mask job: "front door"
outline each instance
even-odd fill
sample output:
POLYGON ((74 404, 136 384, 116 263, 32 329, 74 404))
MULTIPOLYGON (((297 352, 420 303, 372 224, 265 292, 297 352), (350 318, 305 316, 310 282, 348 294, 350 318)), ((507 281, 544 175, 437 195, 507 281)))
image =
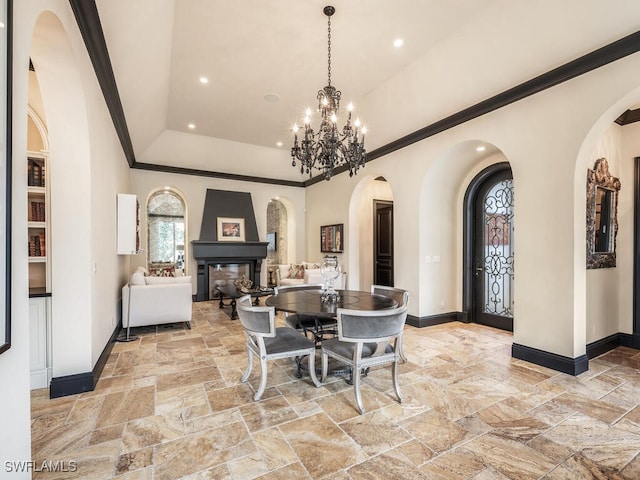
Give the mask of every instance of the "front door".
POLYGON ((511 170, 507 168, 490 176, 479 186, 474 200, 473 225, 473 259, 472 263, 473 293, 473 320, 478 323, 506 330, 513 331, 514 300, 513 296, 514 288, 514 199, 513 180, 511 170))
POLYGON ((393 286, 394 279, 393 258, 393 203, 388 201, 374 200, 374 209, 375 213, 374 222, 374 285, 393 286))

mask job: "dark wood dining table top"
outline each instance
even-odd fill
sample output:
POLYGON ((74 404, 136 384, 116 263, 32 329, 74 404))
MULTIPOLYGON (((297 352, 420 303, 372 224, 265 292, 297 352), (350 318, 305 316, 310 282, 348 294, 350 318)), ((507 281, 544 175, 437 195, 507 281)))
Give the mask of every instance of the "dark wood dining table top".
POLYGON ((312 290, 301 290, 283 291, 266 299, 266 305, 275 307, 278 310, 292 313, 321 314, 329 316, 336 316, 336 312, 337 308, 342 308, 358 310, 381 310, 394 308, 398 306, 397 302, 391 298, 375 294, 369 292, 348 290, 337 290, 341 298, 336 302, 326 302, 321 299, 322 290, 314 289, 312 290))

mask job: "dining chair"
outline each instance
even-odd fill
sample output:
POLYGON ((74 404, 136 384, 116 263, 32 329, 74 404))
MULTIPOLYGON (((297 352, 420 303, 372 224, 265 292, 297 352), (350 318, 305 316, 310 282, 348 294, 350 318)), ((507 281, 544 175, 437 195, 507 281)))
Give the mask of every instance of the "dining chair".
POLYGON ((331 339, 324 340, 321 347, 322 357, 322 376, 321 381, 325 381, 327 374, 329 356, 351 367, 355 398, 358 410, 363 415, 365 411, 360 392, 361 370, 381 365, 391 364, 392 380, 395 392, 399 403, 403 403, 398 380, 398 364, 402 342, 403 329, 407 313, 407 305, 392 309, 371 311, 345 309, 337 308, 337 324, 338 336, 331 339))
MULTIPOLYGON (((335 335, 337 326, 336 319, 329 315, 325 315, 305 313, 299 313, 291 314, 285 313, 285 322, 287 326, 302 332, 307 336, 311 336, 318 347, 326 335, 335 335)), ((289 291, 312 290, 323 290, 324 284, 299 284, 301 285, 279 286, 274 288, 274 294, 283 293, 289 291)))
MULTIPOLYGON (((397 302, 399 306, 408 305, 409 297, 409 292, 405 290, 394 287, 373 284, 371 287, 371 293, 380 295, 391 298, 397 302)), ((404 349, 402 345, 399 354, 404 364, 408 361, 406 354, 404 353, 404 349)))
POLYGON ((288 327, 275 327, 275 308, 266 306, 253 306, 250 294, 246 295, 237 300, 238 316, 246 334, 246 344, 248 359, 248 367, 241 380, 243 383, 247 381, 251 373, 253 365, 253 354, 260 360, 261 374, 259 387, 254 396, 254 401, 258 401, 264 392, 267 381, 267 361, 277 359, 307 356, 310 376, 315 386, 320 388, 321 384, 316 377, 315 364, 315 343, 298 332, 288 327))

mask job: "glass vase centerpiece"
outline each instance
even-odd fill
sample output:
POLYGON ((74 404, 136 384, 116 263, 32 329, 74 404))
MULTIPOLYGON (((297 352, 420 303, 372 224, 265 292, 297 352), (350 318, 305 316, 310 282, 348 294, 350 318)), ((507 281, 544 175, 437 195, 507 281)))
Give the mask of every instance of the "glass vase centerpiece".
POLYGON ((326 302, 336 302, 341 298, 335 288, 335 282, 341 273, 341 268, 339 264, 337 256, 333 256, 325 255, 320 270, 325 282, 324 283, 325 287, 322 294, 322 300, 326 302))

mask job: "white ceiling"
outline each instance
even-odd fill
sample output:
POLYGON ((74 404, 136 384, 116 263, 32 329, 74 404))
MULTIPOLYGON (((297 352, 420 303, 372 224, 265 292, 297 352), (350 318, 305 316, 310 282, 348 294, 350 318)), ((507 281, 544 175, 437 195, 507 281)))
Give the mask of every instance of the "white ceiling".
MULTIPOLYGON (((322 10, 329 3, 337 8, 332 20, 332 84, 343 92, 343 108, 352 99, 357 109, 368 97, 400 72, 423 64, 426 58, 449 63, 451 81, 457 82, 459 94, 442 98, 433 87, 432 119, 417 112, 416 129, 465 107, 576 58, 640 28, 638 17, 628 13, 640 11, 637 0, 566 0, 560 3, 554 0, 502 0, 96 0, 100 17, 134 148, 138 158, 166 129, 275 148, 278 141, 283 142, 283 155, 290 148, 292 123, 300 121, 305 107, 314 107, 317 91, 327 83, 327 22, 322 10), (437 46, 444 42, 461 48, 461 56, 440 58, 437 46), (399 49, 392 45, 394 38, 404 38, 404 46, 399 49), (265 101, 267 94, 277 94, 279 102, 265 101), (206 86, 198 82, 201 75, 210 79, 206 86), (606 15, 612 4, 616 4, 615 15, 606 15), (197 126, 193 131, 186 127, 190 122, 197 126)), ((400 135, 379 119, 372 119, 384 144, 400 135)), ((376 130, 370 129, 368 151, 382 144, 376 141, 376 130)), ((441 69, 436 72, 445 84, 448 74, 441 69)), ((407 111, 418 108, 408 98, 407 111)))
POLYGON ((293 122, 300 122, 305 107, 314 107, 317 91, 327 84, 327 18, 322 11, 330 3, 337 8, 332 20, 332 84, 343 92, 343 110, 351 99, 356 107, 359 99, 421 56, 456 28, 493 2, 468 0, 244 0, 98 0, 97 4, 126 116, 138 155, 164 128, 270 147, 281 141, 289 147, 293 122), (404 38, 404 46, 400 49, 393 47, 393 39, 404 38), (280 98, 275 104, 264 99, 269 93, 280 98), (210 78, 207 86, 198 82, 201 75, 210 78), (186 127, 190 122, 197 126, 193 131, 186 127))

